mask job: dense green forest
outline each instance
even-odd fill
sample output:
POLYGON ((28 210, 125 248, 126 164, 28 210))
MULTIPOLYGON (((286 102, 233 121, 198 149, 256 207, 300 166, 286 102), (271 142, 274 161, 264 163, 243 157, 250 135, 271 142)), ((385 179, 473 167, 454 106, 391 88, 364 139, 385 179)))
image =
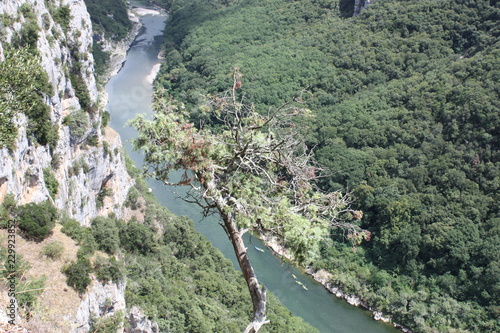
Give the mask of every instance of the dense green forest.
MULTIPOLYGON (((154 196, 148 192, 147 186, 129 160, 128 167, 129 173, 136 178, 136 185, 130 189, 125 206, 145 215, 143 224, 133 219, 126 222, 113 216, 95 218, 90 229, 79 227, 78 222, 65 219, 63 223, 64 227, 63 231, 80 241, 81 247, 79 254, 80 265, 84 265, 93 252, 98 249, 112 255, 117 255, 124 259, 117 262, 110 260, 94 267, 98 278, 102 276, 103 280, 127 278, 126 300, 128 306, 137 305, 144 309, 147 315, 158 323, 161 332, 241 332, 246 325, 251 314, 251 305, 243 278, 233 267, 232 263, 227 259, 200 234, 196 232, 192 221, 184 217, 177 217, 159 204, 154 196)), ((270 312, 269 318, 273 322, 265 327, 265 332, 315 332, 314 328, 303 322, 301 318, 295 317, 271 295, 270 312)))
POLYGON ((132 28, 132 24, 128 17, 127 6, 126 2, 122 0, 84 0, 91 19, 94 36, 93 48, 92 52, 95 62, 94 66, 96 75, 102 75, 106 69, 107 63, 109 59, 109 54, 103 51, 101 44, 102 36, 107 39, 115 41, 119 41, 126 37, 132 28))
POLYGON ((92 26, 94 33, 100 33, 104 34, 106 38, 110 38, 114 40, 119 40, 125 37, 133 26, 128 17, 126 2, 122 0, 84 0, 92 22, 92 26))
POLYGON ((333 172, 319 183, 324 190, 342 190, 352 192, 356 199, 354 207, 364 212, 362 227, 372 232, 373 240, 353 250, 340 231, 332 230, 331 236, 324 242, 321 255, 312 265, 335 273, 334 281, 348 291, 358 294, 378 309, 392 314, 393 319, 419 332, 498 331, 500 288, 500 219, 499 210, 500 154, 499 150, 500 126, 500 64, 498 60, 500 49, 500 9, 495 1, 433 0, 413 1, 378 0, 354 18, 348 16, 345 1, 318 0, 166 1, 162 3, 173 11, 165 32, 166 61, 156 82, 190 107, 192 120, 199 124, 216 125, 199 107, 205 94, 221 92, 233 86, 231 68, 238 67, 244 75, 238 95, 264 113, 272 106, 278 106, 305 88, 309 92, 302 95, 303 102, 316 116, 300 125, 318 161, 333 172))
MULTIPOLYGON (((82 227, 79 222, 68 217, 66 212, 58 212, 51 202, 34 203, 18 206, 13 196, 9 195, 0 206, 1 228, 7 228, 7 221, 14 216, 19 223, 20 233, 24 238, 35 241, 43 240, 51 234, 56 221, 62 224, 62 232, 77 241, 79 248, 76 261, 69 263, 62 268, 67 277, 67 284, 81 294, 85 293, 91 282, 91 273, 101 282, 115 281, 115 283, 126 280, 125 296, 128 307, 139 305, 148 317, 158 323, 161 332, 242 332, 253 312, 246 285, 242 276, 224 256, 203 236, 195 231, 193 222, 187 218, 175 216, 157 202, 131 161, 128 161, 127 168, 130 174, 136 178, 135 186, 130 189, 124 205, 134 211, 136 216, 142 216, 140 222, 135 218, 125 221, 112 214, 107 217, 96 217, 91 222, 91 228, 82 227)), ((272 322, 264 327, 263 332, 316 332, 316 329, 295 316, 270 293, 269 298, 268 317, 272 322)), ((93 332, 114 332, 124 320, 122 312, 109 317, 95 319, 93 332)), ((20 305, 28 313, 37 306, 38 289, 44 286, 45 281, 29 281, 40 284, 23 298, 19 298, 20 305)), ((59 258, 65 249, 60 242, 52 242, 43 247, 42 254, 52 258, 59 258)), ((28 263, 20 259, 17 271, 20 278, 29 267, 28 263)), ((0 248, 0 261, 7 262, 7 250, 0 248)), ((30 283, 22 288, 29 290, 30 283)))

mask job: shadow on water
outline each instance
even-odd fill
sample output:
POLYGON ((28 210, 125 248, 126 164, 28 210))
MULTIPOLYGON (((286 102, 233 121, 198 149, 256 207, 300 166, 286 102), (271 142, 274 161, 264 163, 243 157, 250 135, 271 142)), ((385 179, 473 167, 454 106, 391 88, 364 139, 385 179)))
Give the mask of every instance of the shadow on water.
MULTIPOLYGON (((322 332, 335 333, 363 332, 378 333, 399 332, 387 324, 372 320, 368 312, 351 306, 335 297, 299 269, 289 263, 278 258, 257 238, 247 234, 245 240, 248 247, 252 263, 260 280, 272 292, 296 315, 300 316, 322 332), (301 282, 309 290, 306 290, 296 282, 301 282), (264 253, 257 250, 255 246, 264 249, 264 253)), ((151 114, 152 85, 148 79, 155 65, 160 63, 158 53, 162 43, 162 31, 165 25, 166 15, 160 16, 145 16, 141 18, 144 26, 127 55, 127 59, 122 69, 116 76, 112 77, 106 86, 109 101, 107 109, 111 114, 110 126, 119 132, 127 152, 138 167, 142 165, 143 159, 141 154, 131 150, 130 140, 136 137, 136 131, 125 124, 139 113, 151 114)), ((188 204, 179 199, 172 189, 157 181, 149 180, 148 183, 161 204, 177 215, 185 215, 194 220, 197 230, 206 236, 238 268, 231 244, 213 216, 202 220, 202 215, 197 206, 188 204)))

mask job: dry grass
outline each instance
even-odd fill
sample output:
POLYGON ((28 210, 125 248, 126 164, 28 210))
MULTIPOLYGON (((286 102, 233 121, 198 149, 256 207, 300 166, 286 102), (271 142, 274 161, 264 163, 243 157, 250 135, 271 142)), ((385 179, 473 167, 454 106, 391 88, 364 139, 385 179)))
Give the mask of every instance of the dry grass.
MULTIPOLYGON (((76 291, 66 285, 66 276, 61 272, 61 268, 67 263, 71 261, 76 261, 76 254, 79 248, 73 240, 61 232, 61 225, 56 224, 52 235, 40 243, 25 240, 19 236, 16 237, 16 253, 23 256, 24 260, 28 261, 31 267, 26 274, 27 277, 39 278, 44 274, 46 278, 45 287, 46 287, 38 299, 37 305, 33 312, 33 318, 23 325, 32 332, 69 332, 81 300, 76 291), (41 251, 44 245, 53 241, 58 241, 62 243, 64 247, 64 251, 60 259, 53 260, 41 255, 41 251)), ((6 243, 6 230, 0 230, 0 239, 1 245, 5 247, 6 243)), ((5 305, 6 297, 0 297, 0 307, 5 305)), ((7 291, 4 286, 0 292, 5 295, 7 291)))

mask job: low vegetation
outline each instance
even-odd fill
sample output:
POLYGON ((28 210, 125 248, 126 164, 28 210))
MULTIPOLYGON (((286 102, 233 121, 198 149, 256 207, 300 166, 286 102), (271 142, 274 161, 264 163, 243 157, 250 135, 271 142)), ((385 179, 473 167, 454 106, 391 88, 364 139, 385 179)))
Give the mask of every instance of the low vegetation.
POLYGON ((31 203, 18 207, 16 211, 16 217, 21 235, 28 239, 36 241, 41 241, 50 235, 55 224, 55 222, 58 217, 58 211, 52 204, 50 201, 45 201, 41 203, 31 203))

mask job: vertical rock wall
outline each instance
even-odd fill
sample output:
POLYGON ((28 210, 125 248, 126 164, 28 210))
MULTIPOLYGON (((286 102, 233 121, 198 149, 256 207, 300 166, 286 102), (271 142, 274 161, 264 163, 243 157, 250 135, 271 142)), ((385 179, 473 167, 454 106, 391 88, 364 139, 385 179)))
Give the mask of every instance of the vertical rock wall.
POLYGON ((95 109, 102 110, 106 101, 99 95, 94 76, 92 50, 92 25, 83 0, 42 1, 38 0, 3 0, 0 4, 0 13, 10 18, 13 23, 2 28, 0 50, 5 49, 1 44, 9 43, 16 32, 21 29, 26 20, 20 12, 20 6, 28 5, 34 13, 40 30, 37 45, 41 58, 41 64, 47 73, 54 90, 54 96, 47 96, 46 101, 51 109, 51 122, 59 125, 59 140, 54 151, 50 152, 47 146, 40 146, 28 138, 26 133, 27 119, 22 113, 16 119, 19 129, 15 150, 11 153, 6 149, 0 149, 0 203, 8 192, 14 194, 19 204, 52 200, 57 208, 65 211, 84 225, 88 226, 92 217, 99 215, 106 215, 111 212, 121 216, 121 208, 132 182, 126 171, 120 138, 113 130, 107 129, 102 133, 100 111, 90 115, 90 120, 85 135, 97 135, 99 144, 95 147, 85 144, 85 138, 77 144, 72 143, 68 126, 63 125, 64 116, 81 109, 81 104, 77 97, 68 74, 69 69, 78 67, 95 109), (59 182, 58 196, 51 199, 43 178, 43 168, 51 168, 55 163, 60 166, 54 171, 59 182), (69 6, 71 17, 68 28, 61 27, 50 14, 62 6, 69 6), (106 188, 110 188, 103 200, 103 205, 98 204, 97 196, 106 188))
MULTIPOLYGON (((92 49, 92 25, 83 0, 46 1, 42 0, 1 0, 0 5, 0 14, 11 23, 7 25, 0 24, 0 61, 4 60, 4 53, 9 44, 27 21, 20 9, 29 5, 39 27, 37 46, 41 60, 40 64, 47 73, 50 82, 54 88, 53 96, 45 96, 45 102, 51 109, 50 117, 51 122, 59 126, 59 139, 52 153, 47 146, 43 146, 28 137, 27 130, 28 118, 23 114, 18 114, 14 120, 18 128, 18 134, 13 151, 9 152, 6 148, 0 149, 0 204, 7 194, 12 194, 20 205, 31 202, 52 201, 55 206, 79 221, 82 225, 89 226, 91 219, 99 215, 107 215, 112 212, 121 217, 123 204, 133 182, 126 170, 122 145, 119 135, 110 128, 101 129, 101 116, 106 100, 106 95, 98 90, 94 75, 92 49), (98 141, 96 146, 86 144, 85 137, 75 143, 70 136, 70 129, 62 122, 66 116, 83 108, 69 77, 69 70, 77 68, 96 111, 89 113, 89 120, 84 136, 97 135, 98 141), (44 179, 43 169, 52 168, 59 183, 58 192, 55 198, 51 198, 44 179), (69 6, 71 17, 68 27, 62 27, 51 15, 62 6, 69 6), (109 193, 99 200, 99 194, 109 193)), ((95 281, 88 293, 82 297, 82 301, 74 318, 67 318, 75 327, 74 333, 88 330, 91 317, 112 315, 122 310, 125 314, 124 284, 102 284, 95 281), (111 303, 113 309, 104 309, 111 303)))

